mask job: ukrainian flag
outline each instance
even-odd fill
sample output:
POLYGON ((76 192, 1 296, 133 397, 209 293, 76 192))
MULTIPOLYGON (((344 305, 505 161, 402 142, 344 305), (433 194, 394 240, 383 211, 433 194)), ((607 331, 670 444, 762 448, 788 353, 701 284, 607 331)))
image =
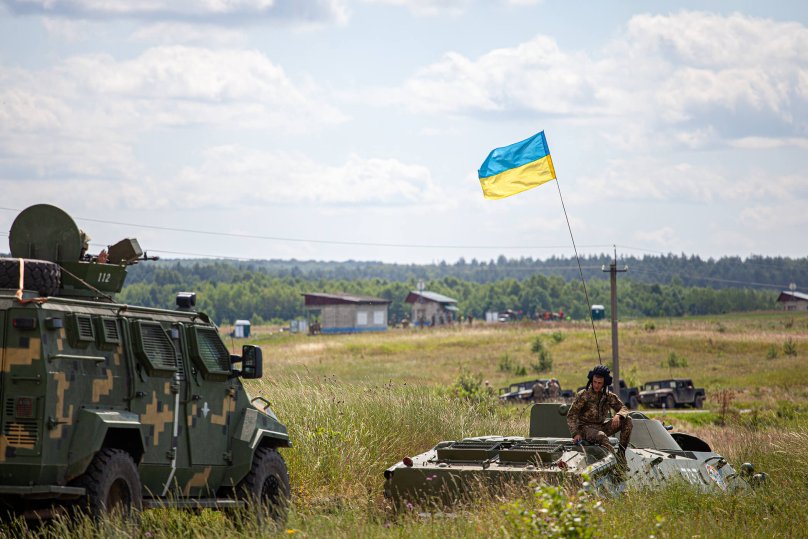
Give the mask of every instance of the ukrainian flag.
POLYGON ((485 198, 492 199, 501 199, 540 185, 556 178, 544 131, 542 131, 523 141, 504 147, 492 150, 477 172, 485 198))

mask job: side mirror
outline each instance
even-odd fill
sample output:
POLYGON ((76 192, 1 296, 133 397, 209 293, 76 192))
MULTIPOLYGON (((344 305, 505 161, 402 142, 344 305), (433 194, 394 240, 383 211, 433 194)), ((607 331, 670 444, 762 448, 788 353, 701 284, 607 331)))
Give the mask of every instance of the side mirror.
POLYGON ((256 379, 262 377, 262 351, 259 346, 251 345, 244 345, 242 348, 242 362, 241 377, 245 379, 256 379))

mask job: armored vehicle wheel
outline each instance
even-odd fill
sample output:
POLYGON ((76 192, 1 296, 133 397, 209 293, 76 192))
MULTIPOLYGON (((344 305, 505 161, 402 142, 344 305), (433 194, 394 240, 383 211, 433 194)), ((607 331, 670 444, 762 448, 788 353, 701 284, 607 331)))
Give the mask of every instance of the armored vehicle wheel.
POLYGON ((285 462, 279 453, 275 449, 259 448, 255 453, 251 469, 248 475, 244 478, 239 486, 240 496, 256 506, 259 518, 265 510, 274 521, 281 523, 285 521, 291 496, 289 476, 285 462))
POLYGON ((137 468, 131 456, 123 450, 106 448, 98 452, 85 473, 75 484, 85 488, 87 492, 84 502, 84 507, 95 517, 105 514, 115 512, 131 518, 137 518, 137 514, 142 510, 142 488, 137 468))
MULTIPOLYGON (((34 290, 45 296, 54 295, 59 289, 61 277, 59 266, 52 262, 29 259, 24 259, 24 287, 28 290, 34 290)), ((18 288, 20 280, 19 270, 20 258, 0 258, 0 288, 18 288)))
POLYGON ((665 405, 667 409, 674 409, 675 407, 675 401, 672 395, 668 395, 665 400, 665 405))

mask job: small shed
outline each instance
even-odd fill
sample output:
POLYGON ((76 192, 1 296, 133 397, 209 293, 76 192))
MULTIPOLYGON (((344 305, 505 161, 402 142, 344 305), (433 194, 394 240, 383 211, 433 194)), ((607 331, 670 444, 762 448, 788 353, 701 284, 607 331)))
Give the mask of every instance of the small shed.
POLYGON ((250 320, 236 320, 234 324, 233 336, 236 338, 246 338, 250 336, 251 324, 250 320))
POLYGON ((389 305, 392 301, 382 298, 344 294, 310 293, 304 294, 304 307, 306 311, 309 332, 329 334, 340 333, 352 333, 372 331, 385 331, 387 327, 389 305))
POLYGON ((415 325, 420 326, 430 326, 450 324, 457 318, 457 300, 438 293, 427 291, 411 291, 408 295, 405 301, 412 304, 412 320, 415 325))
POLYGON ((798 292, 789 290, 790 291, 782 291, 778 297, 777 302, 782 303, 786 311, 803 311, 808 310, 808 294, 798 292))
POLYGON ((592 320, 601 320, 605 318, 605 307, 602 305, 591 305, 591 316, 592 320))

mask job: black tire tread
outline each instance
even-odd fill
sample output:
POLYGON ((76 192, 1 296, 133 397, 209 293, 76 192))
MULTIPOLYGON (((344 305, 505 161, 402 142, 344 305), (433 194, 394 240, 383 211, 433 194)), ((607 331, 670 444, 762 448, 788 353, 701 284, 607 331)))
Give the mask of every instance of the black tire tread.
POLYGON ((128 511, 136 514, 142 510, 142 496, 140 479, 132 457, 125 450, 110 448, 103 448, 97 453, 85 472, 76 482, 76 486, 84 487, 87 492, 85 505, 93 516, 99 516, 107 511, 102 500, 105 496, 102 490, 107 474, 119 466, 130 467, 129 471, 133 471, 132 498, 132 506, 128 511))
MULTIPOLYGON (((52 296, 58 292, 61 282, 61 272, 59 266, 55 263, 47 261, 31 259, 24 259, 24 289, 33 290, 44 296, 52 296)), ((19 258, 0 258, 0 288, 8 288, 17 289, 19 285, 19 258)))
POLYGON ((279 506, 269 508, 273 519, 277 522, 285 521, 289 503, 291 499, 290 482, 286 465, 281 455, 274 449, 262 447, 256 450, 250 472, 242 481, 239 486, 239 496, 253 503, 261 503, 260 499, 261 489, 267 475, 275 474, 279 480, 281 491, 281 498, 279 506))

